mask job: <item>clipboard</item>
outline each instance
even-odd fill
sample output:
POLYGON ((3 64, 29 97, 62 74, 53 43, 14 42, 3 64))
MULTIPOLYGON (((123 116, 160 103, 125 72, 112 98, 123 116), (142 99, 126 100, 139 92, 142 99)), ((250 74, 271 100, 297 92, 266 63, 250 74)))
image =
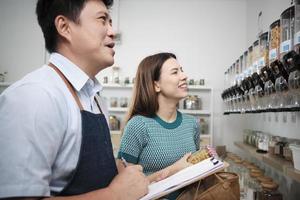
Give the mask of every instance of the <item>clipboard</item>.
POLYGON ((140 200, 145 200, 156 199, 164 196, 172 192, 191 184, 197 181, 215 173, 222 170, 229 165, 217 159, 212 157, 213 158, 208 158, 198 163, 184 169, 169 177, 158 182, 153 183, 148 186, 149 191, 148 194, 141 198, 140 200))

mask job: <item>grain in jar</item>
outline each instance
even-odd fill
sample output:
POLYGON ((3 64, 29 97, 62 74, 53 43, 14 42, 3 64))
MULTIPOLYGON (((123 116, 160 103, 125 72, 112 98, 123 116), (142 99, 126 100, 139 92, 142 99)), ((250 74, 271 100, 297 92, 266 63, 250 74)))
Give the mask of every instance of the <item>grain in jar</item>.
POLYGON ((270 25, 269 38, 269 61, 270 63, 277 59, 279 59, 279 55, 280 41, 280 20, 277 20, 270 25))
POLYGON ((300 0, 296 0, 294 1, 295 3, 295 20, 294 37, 294 50, 298 53, 300 53, 300 24, 300 0))
POLYGON ((268 32, 266 32, 260 35, 259 44, 259 49, 260 49, 258 62, 258 66, 259 70, 263 67, 269 64, 269 60, 268 53, 269 52, 268 47, 268 32))
POLYGON ((280 23, 281 29, 281 33, 280 42, 281 40, 280 49, 280 58, 282 61, 283 56, 292 49, 293 45, 294 31, 294 24, 295 8, 296 7, 292 6, 287 9, 281 14, 280 23))

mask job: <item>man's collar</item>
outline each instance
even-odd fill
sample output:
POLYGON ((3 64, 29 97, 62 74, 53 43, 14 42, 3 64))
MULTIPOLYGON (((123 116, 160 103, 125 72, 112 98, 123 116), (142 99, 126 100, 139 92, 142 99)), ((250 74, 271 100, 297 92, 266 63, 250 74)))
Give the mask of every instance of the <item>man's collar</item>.
MULTIPOLYGON (((88 81, 89 80, 91 80, 87 74, 79 67, 67 58, 62 55, 58 53, 51 53, 50 57, 49 62, 56 66, 64 75, 67 79, 78 92, 83 88, 88 81)), ((94 82, 94 88, 99 91, 103 89, 101 85, 95 77, 92 81, 94 82)))

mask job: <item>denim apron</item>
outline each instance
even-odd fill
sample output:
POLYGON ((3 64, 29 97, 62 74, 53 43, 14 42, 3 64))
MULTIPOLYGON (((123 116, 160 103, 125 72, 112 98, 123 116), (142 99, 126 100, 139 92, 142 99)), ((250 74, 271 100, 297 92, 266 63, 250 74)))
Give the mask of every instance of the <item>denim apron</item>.
POLYGON ((95 97, 95 100, 101 113, 99 114, 95 114, 84 110, 76 93, 72 85, 61 72, 57 67, 50 63, 49 65, 58 73, 65 83, 76 101, 76 102, 80 109, 82 124, 82 140, 80 150, 79 158, 75 169, 70 180, 60 193, 56 194, 56 196, 66 196, 83 194, 88 192, 107 187, 117 174, 117 169, 112 149, 112 145, 110 137, 110 134, 106 119, 95 97))

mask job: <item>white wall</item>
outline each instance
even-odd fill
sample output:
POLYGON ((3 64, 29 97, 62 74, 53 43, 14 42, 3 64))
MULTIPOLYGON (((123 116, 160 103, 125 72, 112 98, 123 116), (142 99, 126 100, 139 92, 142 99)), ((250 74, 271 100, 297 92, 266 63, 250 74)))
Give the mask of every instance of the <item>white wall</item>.
POLYGON ((287 8, 291 5, 291 0, 247 0, 247 47, 251 46, 255 40, 257 40, 259 26, 258 28, 258 15, 261 10, 262 13, 260 26, 263 30, 263 32, 268 31, 269 31, 269 27, 272 23, 280 18, 280 14, 287 8))
POLYGON ((45 52, 44 47, 44 40, 36 19, 35 8, 36 0, 1 0, 0 3, 0 73, 8 72, 6 80, 12 82, 18 80, 27 73, 41 66, 44 62, 44 56, 45 52))
MULTIPOLYGON (((122 34, 121 44, 116 46, 115 64, 121 67, 120 75, 133 77, 141 59, 150 54, 165 51, 169 51, 175 53, 188 76, 195 79, 204 78, 206 84, 214 88, 214 131, 215 145, 224 143, 222 136, 223 130, 232 129, 222 122, 222 103, 220 94, 223 89, 223 74, 226 68, 236 59, 246 46, 246 0, 191 0, 187 1, 177 0, 162 0, 158 1, 140 0, 118 0, 112 12, 114 20, 118 22, 118 27, 122 34)), ((36 0, 0 0, 0 22, 1 26, 0 33, 0 57, 1 61, 0 70, 8 71, 7 81, 15 81, 27 73, 41 66, 44 62, 44 44, 42 34, 37 24, 34 11, 36 0)), ((104 75, 110 75, 110 69, 103 70, 103 75, 99 75, 100 80, 104 75)), ((243 129, 242 123, 238 123, 240 127, 235 126, 239 130, 243 129)))
MULTIPOLYGON (((163 0, 159 1, 137 0, 120 0, 118 28, 122 33, 122 39, 121 44, 116 46, 116 60, 115 64, 121 67, 121 76, 134 76, 139 62, 146 56, 162 51, 169 51, 176 54, 185 71, 190 78, 198 79, 204 78, 206 83, 214 88, 214 143, 219 144, 228 143, 224 141, 222 135, 227 128, 221 121, 225 119, 222 114, 222 103, 220 94, 223 89, 224 77, 223 75, 226 68, 231 65, 234 59, 236 59, 246 46, 246 1, 242 0, 191 0, 187 1, 177 0, 163 0)), ((111 75, 111 69, 106 69, 100 78, 105 75, 111 75)), ((237 129, 242 130, 242 123, 237 123, 237 129)), ((225 140, 230 139, 230 137, 226 137, 225 140)), ((235 132, 239 134, 240 130, 235 132)))

